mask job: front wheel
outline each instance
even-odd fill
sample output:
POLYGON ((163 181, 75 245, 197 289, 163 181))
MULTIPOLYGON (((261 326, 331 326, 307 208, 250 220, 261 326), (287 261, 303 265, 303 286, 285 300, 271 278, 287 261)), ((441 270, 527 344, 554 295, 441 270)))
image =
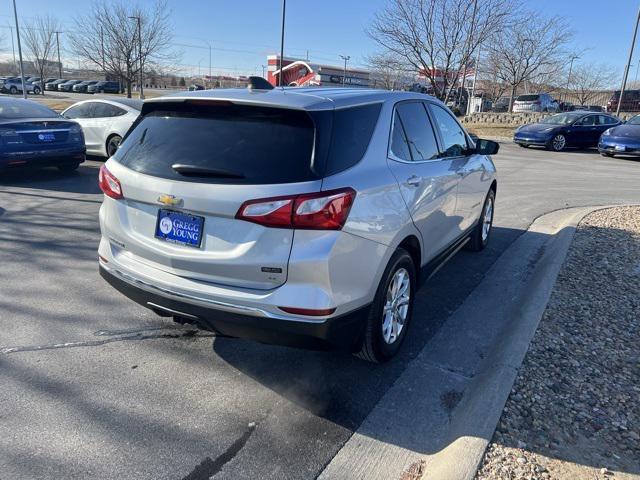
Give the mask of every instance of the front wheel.
POLYGON ((605 157, 613 157, 613 154, 606 152, 600 152, 601 155, 605 157))
POLYGON ((556 134, 551 141, 550 145, 551 149, 557 152, 564 150, 564 149, 566 145, 566 139, 564 135, 562 134, 556 134))
POLYGON ((527 144, 520 144, 518 145, 522 148, 527 148, 530 146, 527 144))
POLYGON ((370 310, 360 351, 355 355, 364 360, 376 363, 384 362, 392 358, 398 352, 403 341, 406 336, 412 314, 416 283, 416 267, 410 255, 406 250, 399 248, 392 256, 383 275, 370 310))
POLYGON ((41 91, 39 87, 35 87, 33 91, 33 92, 35 95, 39 95, 41 92, 41 91))
POLYGON ((472 251, 482 251, 488 244, 492 228, 495 203, 495 192, 491 188, 486 197, 477 226, 474 229, 467 244, 467 248, 472 251))
POLYGON ((17 94, 18 91, 16 87, 15 86, 11 86, 13 87, 10 87, 9 93, 13 95, 17 94))

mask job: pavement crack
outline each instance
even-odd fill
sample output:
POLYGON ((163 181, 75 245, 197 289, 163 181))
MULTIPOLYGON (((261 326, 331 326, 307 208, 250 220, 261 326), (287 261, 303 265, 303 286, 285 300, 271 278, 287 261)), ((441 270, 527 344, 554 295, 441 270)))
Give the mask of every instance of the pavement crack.
POLYGON ((454 369, 456 368, 441 365, 428 360, 423 362, 427 365, 447 373, 449 373, 462 378, 466 380, 471 380, 474 376, 474 374, 465 371, 461 369, 454 369))
POLYGON ((91 340, 40 345, 24 346, 0 347, 0 354, 7 354, 69 348, 88 347, 94 347, 116 342, 149 340, 154 339, 175 339, 180 338, 203 337, 205 338, 217 336, 215 334, 192 329, 152 329, 134 330, 129 332, 125 331, 120 331, 133 334, 123 335, 117 331, 98 331, 94 335, 103 336, 109 336, 109 338, 105 338, 98 340, 91 340), (153 330, 160 330, 160 333, 145 333, 153 330), (175 330, 172 332, 166 332, 161 330, 175 330))
POLYGON ((224 465, 232 460, 242 449, 246 444, 257 426, 257 423, 253 422, 248 425, 244 433, 224 452, 214 460, 209 457, 207 457, 188 474, 181 480, 208 480, 219 472, 220 472, 224 465))

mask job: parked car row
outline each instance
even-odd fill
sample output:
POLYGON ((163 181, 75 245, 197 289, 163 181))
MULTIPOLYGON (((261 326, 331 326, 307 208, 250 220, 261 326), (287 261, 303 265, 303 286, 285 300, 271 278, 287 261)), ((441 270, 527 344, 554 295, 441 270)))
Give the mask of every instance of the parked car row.
POLYGON ((514 142, 522 147, 541 146, 554 151, 562 151, 568 148, 597 148, 603 156, 612 156, 619 154, 634 156, 640 156, 640 114, 624 122, 607 113, 594 113, 586 110, 561 113, 547 117, 539 122, 521 126, 514 133, 514 142))
POLYGON ((114 81, 94 80, 84 81, 80 80, 54 79, 50 79, 50 81, 45 84, 45 90, 56 91, 61 91, 83 93, 121 93, 121 88, 120 83, 114 81))

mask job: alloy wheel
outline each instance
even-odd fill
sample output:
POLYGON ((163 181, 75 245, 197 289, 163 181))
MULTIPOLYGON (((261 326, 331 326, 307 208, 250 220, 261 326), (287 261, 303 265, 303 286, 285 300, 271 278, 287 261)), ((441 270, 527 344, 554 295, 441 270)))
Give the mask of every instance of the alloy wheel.
POLYGON ((395 273, 387 289, 386 300, 383 310, 382 332, 384 341, 388 344, 393 344, 399 337, 405 325, 409 308, 411 287, 410 289, 410 276, 408 272, 405 268, 400 268, 395 273))
POLYGON ((485 211, 483 219, 482 232, 481 237, 482 235, 482 243, 486 242, 490 232, 492 226, 493 214, 493 201, 490 195, 487 199, 487 202, 485 206, 485 211))
POLYGON ((565 135, 558 134, 553 138, 552 143, 553 149, 556 151, 560 151, 564 148, 566 144, 566 140, 564 136, 565 135))
POLYGON ((107 145, 107 153, 109 157, 113 156, 116 152, 120 144, 122 139, 118 136, 113 136, 109 141, 107 145))

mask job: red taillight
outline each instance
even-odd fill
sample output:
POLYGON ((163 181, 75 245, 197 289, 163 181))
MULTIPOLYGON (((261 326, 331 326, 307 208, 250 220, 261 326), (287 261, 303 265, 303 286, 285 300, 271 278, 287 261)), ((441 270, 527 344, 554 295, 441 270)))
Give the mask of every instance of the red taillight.
POLYGON ((340 230, 346 221, 351 207, 355 198, 356 192, 350 188, 306 194, 251 200, 244 202, 236 214, 236 218, 271 227, 286 228, 329 230, 340 230))
POLYGON ((99 186, 103 193, 108 196, 115 199, 120 199, 124 198, 121 185, 118 179, 109 172, 105 165, 101 165, 99 172, 99 186))

